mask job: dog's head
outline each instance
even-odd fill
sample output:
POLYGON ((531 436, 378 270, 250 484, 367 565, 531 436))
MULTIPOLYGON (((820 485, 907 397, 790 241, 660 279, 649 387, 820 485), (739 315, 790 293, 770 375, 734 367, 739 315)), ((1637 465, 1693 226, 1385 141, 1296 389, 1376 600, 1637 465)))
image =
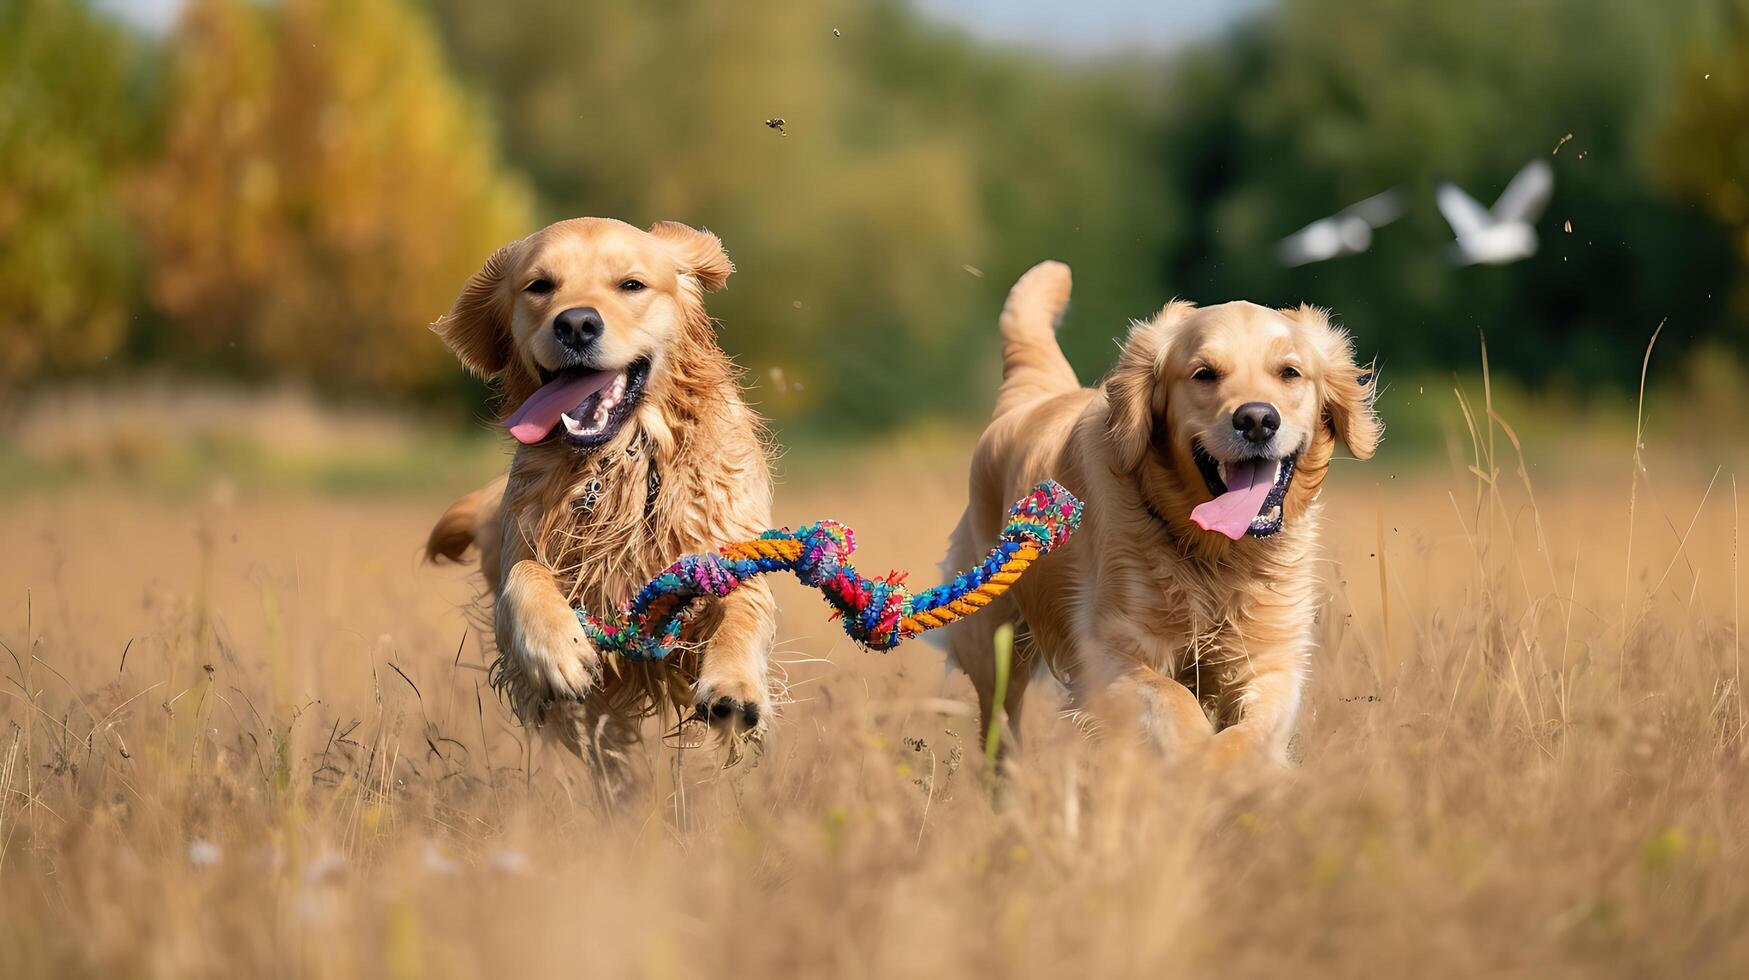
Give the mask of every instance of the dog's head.
POLYGON ((579 218, 559 222, 499 249, 467 283, 450 311, 432 327, 470 371, 498 382, 513 413, 508 423, 518 439, 530 443, 554 439, 584 448, 612 440, 654 382, 660 382, 674 348, 707 323, 702 294, 722 287, 734 269, 716 235, 681 224, 662 221, 646 231, 613 219, 579 218))
POLYGON ((1357 366, 1349 337, 1315 307, 1273 310, 1240 301, 1202 309, 1181 301, 1167 305, 1153 320, 1133 326, 1118 363, 1106 381, 1107 424, 1114 467, 1138 476, 1152 506, 1173 525, 1189 524, 1233 538, 1271 536, 1301 515, 1316 497, 1338 438, 1357 459, 1372 456, 1383 430, 1373 409, 1370 370, 1357 366))

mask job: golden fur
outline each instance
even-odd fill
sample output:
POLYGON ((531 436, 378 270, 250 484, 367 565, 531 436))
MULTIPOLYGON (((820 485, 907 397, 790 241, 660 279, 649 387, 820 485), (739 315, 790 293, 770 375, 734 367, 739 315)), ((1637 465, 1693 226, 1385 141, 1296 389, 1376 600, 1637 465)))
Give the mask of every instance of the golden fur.
POLYGON ((609 219, 578 218, 556 224, 496 251, 434 328, 468 368, 496 382, 507 414, 541 387, 540 372, 560 366, 551 323, 558 312, 581 305, 597 309, 605 326, 595 354, 598 368, 619 369, 642 357, 650 363, 642 398, 607 443, 585 450, 557 438, 518 447, 507 476, 455 503, 432 529, 428 555, 459 560, 470 543, 477 545, 490 597, 498 656, 491 675, 518 715, 611 772, 624 772, 625 752, 638 739, 639 719, 669 700, 681 711, 698 710, 729 735, 759 734, 771 718, 767 658, 776 627, 770 590, 757 581, 701 608, 685 630, 686 649, 662 664, 633 664, 596 653, 582 633, 572 608, 611 609, 678 556, 754 536, 770 524, 770 462, 761 421, 742 399, 738 370, 718 346, 702 293, 722 287, 733 268, 715 235, 666 221, 646 231, 609 219), (545 279, 551 292, 535 296, 524 284, 545 279), (619 285, 634 276, 645 288, 630 293, 619 285))
POLYGON ((1205 309, 1174 301, 1149 321, 1133 324, 1115 368, 1097 388, 1082 388, 1057 344, 1053 325, 1070 298, 1069 268, 1049 261, 1028 272, 1014 287, 1002 315, 1003 380, 992 421, 980 439, 971 466, 968 506, 953 536, 946 567, 963 568, 983 554, 997 536, 1006 504, 1042 478, 1057 479, 1086 503, 1083 528, 1067 546, 1034 569, 992 609, 946 632, 950 656, 973 679, 986 726, 994 711, 992 635, 1001 621, 1015 622, 1024 638, 1004 704, 1013 731, 1033 668, 1045 666, 1066 683, 1076 706, 1095 709, 1101 717, 1139 718, 1143 735, 1171 755, 1226 763, 1249 758, 1283 762, 1298 711, 1319 598, 1315 560, 1321 486, 1338 438, 1360 459, 1371 456, 1382 433, 1347 336, 1314 307, 1272 310, 1239 301, 1205 309), (1233 409, 1256 400, 1274 403, 1282 415, 1278 439, 1301 454, 1283 503, 1283 527, 1273 535, 1232 540, 1189 523, 1190 510, 1212 496, 1191 455, 1193 438, 1216 452, 1234 437, 1233 409))

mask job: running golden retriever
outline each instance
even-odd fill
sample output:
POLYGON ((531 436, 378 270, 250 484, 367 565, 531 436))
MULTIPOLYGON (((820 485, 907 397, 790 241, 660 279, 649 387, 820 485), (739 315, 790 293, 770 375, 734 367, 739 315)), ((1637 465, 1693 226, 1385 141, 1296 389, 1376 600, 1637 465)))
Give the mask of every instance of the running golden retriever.
POLYGON ((1314 307, 1274 310, 1239 301, 1202 309, 1180 300, 1131 328, 1116 367, 1097 388, 1082 388, 1054 337, 1054 324, 1068 303, 1071 281, 1067 266, 1046 261, 1018 280, 1002 313, 1003 377, 994 413, 971 463, 968 506, 952 538, 946 567, 966 567, 995 541, 1008 502, 1045 477, 1059 481, 1085 501, 1084 526, 1062 551, 1033 570, 986 613, 947 630, 950 656, 973 680, 986 728, 994 711, 993 633, 1001 622, 1013 622, 1026 639, 1004 703, 1012 736, 1037 658, 1068 686, 1073 702, 1108 718, 1138 718, 1143 736, 1173 757, 1226 765, 1250 759, 1283 763, 1300 705, 1319 594, 1315 554, 1319 513, 1318 496, 1338 439, 1361 460, 1371 456, 1383 432, 1372 406, 1369 371, 1356 364, 1348 337, 1314 307))
POLYGON ((594 651, 577 621, 574 606, 611 609, 678 556, 755 536, 770 525, 771 467, 762 422, 743 400, 737 369, 719 347, 702 296, 723 286, 734 268, 716 236, 678 223, 660 222, 647 231, 610 219, 580 218, 560 222, 496 251, 433 328, 467 368, 499 385, 516 451, 507 476, 453 504, 430 533, 428 556, 458 560, 475 544, 492 601, 491 618, 498 654, 491 675, 523 722, 542 728, 613 776, 622 776, 643 717, 668 702, 706 718, 731 737, 760 733, 771 717, 767 659, 776 628, 773 598, 763 582, 749 582, 725 599, 707 603, 682 634, 687 648, 662 664, 630 664, 594 651))

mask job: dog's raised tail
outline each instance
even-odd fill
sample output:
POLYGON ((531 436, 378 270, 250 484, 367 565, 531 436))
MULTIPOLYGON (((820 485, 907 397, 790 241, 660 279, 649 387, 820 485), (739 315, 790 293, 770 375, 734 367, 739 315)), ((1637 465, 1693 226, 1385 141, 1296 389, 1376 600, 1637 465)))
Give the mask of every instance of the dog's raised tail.
POLYGON ((993 416, 1000 417, 1014 408, 1052 394, 1075 390, 1081 385, 1057 341, 1054 330, 1068 303, 1073 283, 1069 266, 1057 261, 1043 261, 1026 272, 1011 289, 998 323, 1002 338, 1003 376, 993 416))
POLYGON ((496 518, 504 488, 504 481, 501 479, 465 495, 450 506, 439 519, 430 532, 425 551, 427 560, 435 562, 443 560, 461 562, 470 546, 481 544, 483 522, 496 518))

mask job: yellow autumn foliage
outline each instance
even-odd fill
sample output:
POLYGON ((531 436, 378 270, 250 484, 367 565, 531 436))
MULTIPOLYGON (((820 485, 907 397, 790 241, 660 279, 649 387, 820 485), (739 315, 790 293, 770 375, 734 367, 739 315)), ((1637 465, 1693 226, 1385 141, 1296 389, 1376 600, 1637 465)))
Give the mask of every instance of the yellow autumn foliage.
POLYGON ((319 383, 400 391, 430 387, 454 372, 449 357, 424 332, 486 253, 529 229, 529 195, 519 180, 503 175, 482 117, 449 79, 428 23, 403 1, 290 0, 270 10, 238 0, 197 0, 189 5, 175 36, 171 110, 162 151, 141 176, 132 201, 152 262, 149 295, 177 332, 172 344, 223 356, 265 372, 303 376, 319 383))

